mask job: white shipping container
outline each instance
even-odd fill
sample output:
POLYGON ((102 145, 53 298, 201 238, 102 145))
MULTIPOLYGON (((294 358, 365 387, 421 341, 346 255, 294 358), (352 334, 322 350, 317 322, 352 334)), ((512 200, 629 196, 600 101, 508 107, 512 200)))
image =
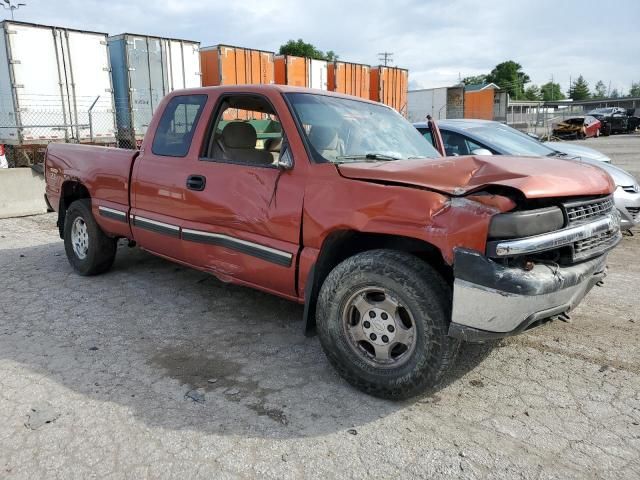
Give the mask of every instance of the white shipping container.
POLYGON ((323 90, 328 90, 328 62, 321 60, 310 59, 312 60, 309 63, 309 88, 323 90))
POLYGON ((458 118, 463 118, 463 93, 464 91, 462 87, 442 87, 440 88, 414 90, 408 92, 408 119, 412 122, 421 122, 426 121, 427 115, 431 115, 435 120, 458 118))
POLYGON ((46 143, 52 141, 74 141, 104 143, 115 142, 115 120, 106 34, 4 20, 0 34, 0 143, 15 145, 46 143))

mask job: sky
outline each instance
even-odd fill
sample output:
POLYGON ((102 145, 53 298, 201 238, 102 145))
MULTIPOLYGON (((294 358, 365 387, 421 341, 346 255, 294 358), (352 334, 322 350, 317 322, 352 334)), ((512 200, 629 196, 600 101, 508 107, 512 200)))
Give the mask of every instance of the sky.
MULTIPOLYGON (((301 38, 322 50, 334 50, 342 60, 378 65, 378 52, 393 52, 393 64, 410 70, 410 89, 453 85, 462 77, 486 73, 503 60, 515 60, 537 85, 555 79, 566 92, 570 79, 582 74, 593 88, 598 79, 622 92, 629 91, 632 81, 640 82, 640 0, 554 0, 520 1, 498 0, 366 0, 237 0, 233 1, 197 0, 19 0, 28 4, 15 12, 17 20, 105 32, 113 35, 125 32, 198 40, 204 47, 221 43, 275 51, 288 40, 301 38)), ((5 18, 9 18, 9 11, 3 11, 5 18)))

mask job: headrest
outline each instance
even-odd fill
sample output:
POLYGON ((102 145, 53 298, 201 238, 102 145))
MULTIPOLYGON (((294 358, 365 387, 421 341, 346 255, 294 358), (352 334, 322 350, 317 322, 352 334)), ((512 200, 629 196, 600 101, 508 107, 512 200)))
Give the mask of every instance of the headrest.
POLYGON ((279 152, 281 149, 282 141, 282 137, 278 137, 276 138, 272 138, 265 141, 265 150, 269 151, 270 152, 279 152))
POLYGON ((334 128, 318 125, 314 125, 311 129, 309 136, 309 140, 316 150, 320 151, 327 150, 333 150, 337 149, 338 139, 337 132, 334 128))
POLYGON ((244 122, 230 122, 223 128, 222 135, 222 140, 225 146, 230 148, 249 149, 255 148, 257 139, 257 134, 255 129, 251 124, 244 122))

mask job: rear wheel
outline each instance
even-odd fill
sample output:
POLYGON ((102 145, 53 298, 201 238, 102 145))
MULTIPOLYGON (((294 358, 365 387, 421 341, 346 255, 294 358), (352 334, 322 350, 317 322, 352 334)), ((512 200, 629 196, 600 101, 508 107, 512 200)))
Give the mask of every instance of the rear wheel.
POLYGON ((106 235, 96 223, 92 213, 90 199, 81 199, 72 203, 66 213, 64 227, 64 239, 65 251, 69 262, 76 272, 84 276, 100 274, 110 269, 114 261, 117 247, 117 240, 106 235))
POLYGON ((600 135, 600 129, 598 129, 600 128, 596 129, 594 137, 595 136, 597 139, 600 135))
POLYGON ((322 286, 318 301, 317 322, 321 344, 331 363, 348 382, 367 393, 384 398, 399 399, 410 397, 436 386, 454 360, 459 342, 447 336, 450 321, 451 291, 439 274, 428 265, 412 255, 390 250, 375 250, 359 254, 344 261, 331 272, 322 286))

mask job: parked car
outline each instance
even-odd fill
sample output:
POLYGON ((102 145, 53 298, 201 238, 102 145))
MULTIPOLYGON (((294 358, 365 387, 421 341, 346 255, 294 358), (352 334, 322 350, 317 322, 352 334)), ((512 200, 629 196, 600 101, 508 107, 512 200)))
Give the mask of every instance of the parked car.
POLYGON ((625 109, 617 107, 607 107, 605 108, 599 108, 588 112, 588 115, 595 117, 601 122, 601 133, 604 135, 609 135, 615 133, 626 133, 629 129, 629 120, 625 109))
MULTIPOLYGON (((621 229, 629 230, 640 223, 640 188, 636 179, 629 173, 610 164, 609 158, 590 148, 564 142, 550 142, 542 143, 528 135, 501 123, 484 120, 463 119, 457 120, 439 120, 438 125, 441 131, 446 150, 448 155, 467 155, 471 154, 494 155, 524 155, 542 157, 553 157, 582 162, 597 166, 607 172, 617 184, 613 199, 621 217, 621 229)), ((426 123, 417 123, 413 125, 431 142, 431 135, 426 123)))
POLYGON ((599 162, 611 164, 611 158, 600 152, 592 148, 573 142, 551 141, 547 141, 543 143, 553 150, 570 155, 572 157, 577 157, 581 159, 588 159, 599 162))
POLYGON ((632 109, 627 109, 627 130, 630 133, 635 132, 640 126, 640 108, 634 108, 632 109))
POLYGON ((275 85, 240 85, 173 91, 161 102, 152 119, 139 152, 74 144, 51 144, 46 151, 46 196, 58 213, 58 225, 70 266, 81 275, 100 274, 113 266, 118 238, 124 238, 159 256, 213 274, 222 280, 256 288, 304 304, 305 331, 317 325, 320 342, 331 363, 346 380, 367 393, 394 399, 415 395, 437 384, 453 362, 461 340, 481 341, 520 333, 570 311, 605 274, 607 254, 621 240, 618 215, 611 198, 615 185, 606 173, 592 166, 545 157, 532 163, 529 158, 512 157, 508 163, 498 157, 442 158, 402 116, 385 105, 339 94, 275 85), (266 118, 281 125, 280 137, 257 143, 257 131, 250 121, 266 118))
POLYGON ((588 115, 586 116, 578 116, 565 119, 561 122, 552 125, 552 129, 553 135, 562 138, 569 138, 582 139, 592 137, 599 137, 601 129, 601 122, 593 116, 588 115))

